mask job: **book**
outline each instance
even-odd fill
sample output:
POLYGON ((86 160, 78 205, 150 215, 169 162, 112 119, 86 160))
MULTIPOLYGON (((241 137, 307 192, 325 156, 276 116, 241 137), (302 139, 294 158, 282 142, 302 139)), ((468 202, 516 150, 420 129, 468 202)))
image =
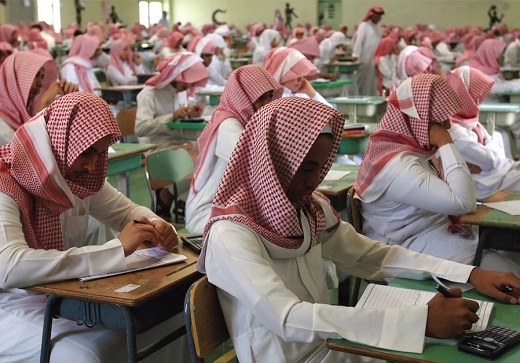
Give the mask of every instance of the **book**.
POLYGON ((121 271, 86 276, 79 279, 81 282, 112 276, 148 269, 155 267, 178 263, 184 261, 188 258, 183 255, 173 253, 163 250, 158 247, 154 247, 136 251, 125 258, 126 262, 126 269, 121 271))
MULTIPOLYGON (((356 305, 356 308, 375 308, 379 309, 402 308, 425 305, 435 296, 436 292, 402 288, 385 285, 373 284, 369 284, 356 305)), ((486 330, 494 304, 493 302, 471 299, 479 303, 479 309, 477 312, 479 319, 468 332, 474 332, 486 330)))

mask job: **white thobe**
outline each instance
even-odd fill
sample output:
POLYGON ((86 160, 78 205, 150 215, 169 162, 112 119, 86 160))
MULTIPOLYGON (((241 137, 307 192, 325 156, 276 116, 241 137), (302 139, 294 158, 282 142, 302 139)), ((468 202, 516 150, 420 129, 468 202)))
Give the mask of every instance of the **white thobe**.
POLYGON ((378 69, 382 76, 382 84, 386 89, 390 90, 392 86, 392 81, 396 72, 397 56, 398 55, 392 54, 379 58, 378 69))
POLYGON ((370 19, 359 24, 356 38, 353 49, 353 56, 357 57, 361 64, 357 72, 357 82, 359 94, 364 95, 377 95, 376 86, 376 75, 374 61, 374 57, 375 51, 381 39, 381 29, 378 24, 374 24, 370 19))
MULTIPOLYGON (((126 268, 123 246, 117 237, 101 245, 86 245, 89 214, 119 232, 128 222, 141 216, 151 219, 159 218, 147 208, 136 205, 106 182, 99 193, 81 200, 76 198, 74 207, 64 212, 60 217, 64 240, 64 251, 35 249, 29 248, 24 237, 18 204, 8 195, 0 193, 0 277, 0 325, 5 328, 0 331, 0 361, 4 363, 13 362, 38 362, 40 354, 44 311, 47 297, 43 294, 23 290, 17 288, 75 278, 88 275, 118 271, 126 268)), ((91 329, 66 319, 57 319, 53 321, 51 362, 126 362, 126 349, 125 334, 98 326, 91 329)), ((174 329, 181 324, 181 319, 169 319, 159 327, 140 335, 138 341, 142 347, 157 339, 159 335, 174 329)), ((158 361, 162 354, 177 354, 172 346, 161 353, 157 353, 150 357, 149 362, 158 361)))
POLYGON ((136 73, 130 67, 127 62, 122 62, 124 70, 123 74, 119 69, 112 65, 108 65, 107 70, 107 76, 109 81, 112 86, 125 85, 137 84, 137 78, 136 74, 141 74, 144 73, 144 68, 143 64, 136 66, 136 73))
MULTIPOLYGON (((86 91, 82 86, 79 79, 77 72, 76 72, 74 64, 70 63, 61 66, 59 71, 60 75, 60 79, 64 79, 68 82, 78 85, 79 91, 86 91)), ((87 72, 87 77, 92 89, 92 93, 97 94, 95 95, 101 96, 101 91, 95 89, 102 87, 99 83, 92 67, 86 68, 87 72)))
POLYGON ((10 142, 15 132, 15 131, 0 115, 0 146, 4 145, 10 142))
POLYGON ((206 67, 206 71, 207 69, 209 75, 207 85, 210 86, 214 85, 215 86, 225 86, 226 80, 223 75, 222 70, 222 63, 218 57, 219 56, 213 55, 211 63, 206 67))
MULTIPOLYGON (((400 245, 414 251, 466 264, 472 264, 478 242, 478 234, 473 232, 471 236, 465 237, 460 234, 449 232, 448 228, 451 223, 448 215, 461 215, 473 212, 476 207, 476 196, 474 184, 465 161, 453 144, 447 144, 438 149, 438 154, 441 160, 445 180, 440 179, 436 171, 425 158, 410 152, 404 152, 397 155, 386 164, 376 176, 362 197, 363 234, 389 245, 400 245)), ((488 270, 520 272, 518 265, 496 253, 485 250, 481 267, 488 270)))
MULTIPOLYGON (((334 233, 322 232, 317 237, 318 244, 302 256, 295 258, 273 258, 266 246, 270 244, 261 236, 239 223, 230 221, 219 221, 212 226, 209 233, 205 264, 207 275, 210 282, 218 287, 219 300, 238 359, 241 363, 262 362, 343 362, 361 359, 341 352, 329 351, 325 345, 326 339, 344 338, 351 341, 389 349, 412 352, 421 352, 423 348, 428 306, 387 310, 367 309, 330 305, 329 296, 322 268, 322 258, 330 259, 345 273, 375 280, 396 276, 418 279, 428 278, 427 270, 449 280, 466 282, 473 266, 461 265, 412 252, 397 246, 386 246, 356 233, 350 224, 342 221, 334 233)), ((329 224, 334 217, 329 204, 322 201, 329 224)))
MULTIPOLYGON (((283 92, 282 97, 296 97, 310 99, 310 98, 306 93, 298 92, 293 92, 288 88, 284 86, 283 88, 283 92)), ((313 100, 324 104, 330 107, 332 107, 330 103, 318 92, 316 92, 315 96, 312 98, 313 100)))
POLYGON ((504 66, 507 67, 519 67, 520 65, 520 39, 515 39, 514 41, 508 44, 504 52, 504 66))
POLYGON ((449 130, 451 136, 457 148, 465 160, 469 163, 479 166, 483 171, 477 174, 471 174, 475 183, 478 200, 484 200, 498 191, 503 189, 514 190, 520 190, 520 162, 516 162, 507 158, 502 147, 494 141, 484 128, 482 128, 485 136, 484 140, 485 144, 479 143, 477 136, 474 132, 458 124, 453 124, 449 130))

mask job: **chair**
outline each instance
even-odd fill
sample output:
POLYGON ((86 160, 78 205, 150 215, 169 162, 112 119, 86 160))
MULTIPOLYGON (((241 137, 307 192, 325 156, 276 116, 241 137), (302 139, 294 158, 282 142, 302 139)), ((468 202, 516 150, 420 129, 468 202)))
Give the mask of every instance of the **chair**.
POLYGON ((147 155, 145 165, 145 172, 149 190, 152 201, 152 211, 157 212, 159 202, 157 192, 163 188, 173 184, 173 201, 169 213, 175 217, 175 223, 179 223, 179 216, 184 214, 184 207, 181 207, 177 187, 178 182, 191 179, 194 168, 193 157, 188 150, 195 148, 188 144, 166 149, 155 151, 147 155))
POLYGON ((135 135, 135 125, 137 108, 132 108, 128 109, 123 109, 118 112, 116 116, 116 120, 122 135, 122 142, 129 142, 130 137, 135 135))
MULTIPOLYGON (((205 362, 205 358, 217 348, 229 339, 229 334, 223 314, 219 302, 216 287, 209 282, 206 276, 193 283, 186 293, 184 308, 185 325, 192 363, 201 363, 205 362)), ((224 355, 219 361, 228 361, 232 359, 236 356, 234 349, 224 355)))

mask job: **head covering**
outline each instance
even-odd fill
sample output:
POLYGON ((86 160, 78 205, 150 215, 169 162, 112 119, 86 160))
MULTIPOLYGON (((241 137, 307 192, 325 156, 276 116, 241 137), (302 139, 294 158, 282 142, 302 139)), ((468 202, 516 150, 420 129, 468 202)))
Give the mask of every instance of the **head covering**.
MULTIPOLYGON (((431 74, 420 74, 405 80, 388 98, 388 108, 375 132, 370 136, 369 143, 364 156, 357 179, 354 184, 356 192, 361 196, 369 188, 374 178, 390 159, 403 152, 414 152, 427 158, 433 155, 434 151, 430 145, 428 126, 428 122, 443 122, 462 109, 462 103, 455 92, 443 77, 431 74)), ((375 191, 376 195, 370 198, 369 202, 378 197, 385 190, 375 191)))
POLYGON ((459 124, 468 129, 473 130, 476 134, 480 143, 484 143, 484 133, 482 130, 482 126, 479 121, 479 110, 478 106, 488 95, 494 83, 492 79, 477 69, 467 66, 463 66, 449 72, 446 78, 448 82, 460 98, 463 104, 463 109, 449 118, 451 122, 459 124))
POLYGON ((191 192, 196 194, 200 188, 206 183, 210 176, 208 170, 211 163, 208 159, 208 156, 213 157, 216 137, 220 124, 225 120, 229 118, 236 118, 245 127, 254 113, 255 113, 254 104, 262 95, 273 90, 273 100, 281 97, 283 89, 265 68, 257 65, 245 65, 234 70, 229 76, 217 107, 212 114, 211 120, 197 140, 197 144, 199 152, 197 159, 195 161, 195 170, 191 188, 191 192))
POLYGON ((2 24, 4 25, 0 25, 0 41, 4 41, 10 43, 12 36, 14 32, 18 31, 18 30, 15 25, 7 24, 2 24))
POLYGON ((363 22, 364 22, 368 21, 371 17, 371 16, 376 14, 379 15, 385 15, 384 10, 382 7, 378 6, 372 6, 367 12, 364 17, 362 21, 363 22))
POLYGON ((0 68, 0 110, 0 116, 15 130, 37 112, 37 108, 42 96, 52 83, 57 80, 58 72, 56 65, 53 59, 31 52, 25 52, 21 51, 13 54, 7 57, 0 68), (44 67, 44 77, 42 81, 42 85, 37 95, 33 99, 29 108, 27 107, 31 87, 41 67, 44 67))
POLYGON ((433 59, 425 54, 424 49, 412 45, 408 45, 400 53, 397 62, 395 75, 392 83, 394 90, 406 79, 414 75, 424 73, 433 68, 433 59))
POLYGON ((0 51, 8 52, 12 52, 13 50, 13 48, 11 44, 7 42, 3 41, 0 41, 0 51))
POLYGON ((304 38, 297 40, 289 45, 287 46, 297 50, 307 57, 318 58, 320 57, 319 44, 315 37, 304 37, 304 38))
POLYGON ((37 48, 48 49, 48 45, 47 43, 41 35, 40 30, 36 28, 32 28, 29 32, 29 40, 28 47, 31 51, 32 50, 37 48))
POLYGON ((276 40, 278 44, 279 43, 281 42, 281 36, 279 32, 273 29, 265 29, 261 34, 259 38, 259 45, 258 47, 262 46, 266 51, 268 51, 272 48, 271 44, 273 40, 276 40))
POLYGON ((184 36, 181 32, 177 31, 173 31, 169 36, 167 42, 168 43, 164 45, 174 50, 178 48, 182 43, 184 36))
MULTIPOLYGON (((294 97, 286 97, 275 100, 257 111, 248 124, 235 148, 214 199, 211 216, 205 228, 206 235, 212 224, 220 220, 229 220, 241 223, 255 231, 268 241, 265 245, 272 258, 292 258, 301 256, 317 243, 316 238, 318 233, 328 228, 334 228, 339 222, 339 217, 333 221, 326 221, 319 199, 326 197, 315 191, 298 205, 294 207, 285 194, 302 162, 325 125, 329 125, 332 133, 333 145, 326 164, 320 172, 320 181, 325 177, 336 156, 344 123, 344 116, 330 107, 312 100, 294 97)), ((198 268, 204 270, 205 251, 202 252, 198 268)))
POLYGON ((321 43, 325 38, 326 40, 327 32, 327 31, 323 29, 318 28, 315 34, 314 33, 314 38, 316 39, 318 43, 321 43))
POLYGON ((455 68, 461 66, 463 62, 468 61, 473 55, 482 43, 486 38, 484 36, 478 35, 474 35, 476 36, 472 36, 471 40, 469 40, 468 45, 462 53, 458 56, 457 57, 455 61, 455 68))
POLYGON ((379 42, 378 46, 375 51, 374 56, 374 63, 376 68, 377 84, 377 88, 380 95, 383 89, 383 76, 379 70, 379 61, 381 57, 384 57, 397 51, 398 51, 398 39, 390 37, 385 37, 379 42))
POLYGON ((231 28, 226 24, 225 24, 218 26, 213 32, 223 37, 230 35, 231 28))
POLYGON ((212 55, 216 53, 217 47, 215 43, 209 38, 198 35, 193 38, 188 45, 187 50, 194 53, 199 56, 202 54, 212 54, 212 55))
POLYGON ((158 74, 146 81, 145 85, 151 87, 159 89, 163 88, 175 80, 187 83, 193 86, 198 86, 203 87, 206 83, 209 76, 201 58, 195 54, 190 52, 179 52, 163 59, 157 67, 158 74))
POLYGON ((502 52, 506 48, 506 43, 500 40, 496 39, 485 39, 469 60, 469 66, 473 67, 478 69, 487 75, 496 75, 500 73, 500 68, 498 59, 502 52))
POLYGON ((95 170, 76 182, 66 180, 66 172, 83 152, 100 139, 108 135, 111 143, 116 142, 121 136, 112 112, 106 103, 99 97, 87 92, 74 92, 61 97, 18 129, 10 143, 0 148, 0 192, 5 193, 12 197, 19 206, 25 239, 31 248, 40 249, 54 249, 63 250, 63 239, 60 221, 60 214, 74 206, 75 197, 83 199, 100 191, 104 183, 108 158, 107 151, 99 156, 96 162, 95 170), (96 120, 96 127, 92 127, 92 120, 96 120))
POLYGON ((284 47, 278 47, 271 50, 267 55, 264 62, 264 66, 278 83, 283 84, 292 80, 307 76, 318 72, 318 69, 301 53, 295 49, 284 47))
POLYGON ((113 42, 110 49, 110 58, 109 65, 113 66, 118 69, 124 76, 125 72, 121 56, 125 51, 127 55, 126 62, 135 74, 136 70, 133 60, 133 53, 130 48, 126 49, 129 44, 125 39, 120 39, 113 42))
POLYGON ((93 67, 96 62, 90 58, 93 56, 100 45, 100 41, 97 36, 85 35, 84 34, 75 37, 71 46, 68 56, 61 65, 60 68, 70 63, 74 65, 74 68, 78 76, 80 89, 89 92, 93 92, 92 86, 90 80, 89 80, 87 71, 93 67))

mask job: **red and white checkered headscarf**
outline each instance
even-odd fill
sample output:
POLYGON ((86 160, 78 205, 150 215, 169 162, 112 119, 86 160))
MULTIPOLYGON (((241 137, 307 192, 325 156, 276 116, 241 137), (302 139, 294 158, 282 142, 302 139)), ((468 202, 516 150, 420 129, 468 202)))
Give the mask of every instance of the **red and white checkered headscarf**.
MULTIPOLYGON (((320 182, 325 177, 335 158, 341 137, 344 123, 344 116, 332 108, 316 101, 294 97, 284 97, 273 101, 256 112, 246 127, 234 150, 213 202, 211 216, 205 228, 206 235, 213 223, 222 220, 229 220, 239 222, 252 229, 270 242, 275 247, 267 246, 273 258, 291 258, 304 255, 316 242, 316 235, 320 232, 336 226, 340 217, 327 225, 324 212, 318 199, 326 197, 315 191, 298 206, 293 206, 285 194, 302 162, 318 136, 327 124, 330 128, 333 139, 333 146, 328 157, 328 161, 320 173, 320 182)), ((205 263, 201 261, 199 269, 205 263)))
POLYGON ((376 14, 381 15, 385 15, 384 10, 382 7, 378 6, 371 6, 365 15, 362 21, 363 22, 364 22, 368 21, 371 17, 372 15, 376 14))
POLYGON ((205 66, 204 67, 202 58, 191 52, 178 52, 163 59, 158 65, 156 70, 160 73, 151 78, 146 81, 145 85, 154 88, 159 89, 163 88, 175 80, 187 83, 192 85, 192 87, 201 87, 205 86, 209 76, 205 66))
POLYGON ((296 79, 314 74, 318 72, 318 68, 301 53, 298 50, 286 47, 276 47, 278 48, 271 49, 264 60, 264 66, 278 83, 282 84, 290 81, 296 79))
POLYGON ((479 110, 478 106, 488 95, 495 81, 477 69, 467 66, 463 66, 451 71, 446 77, 448 82, 458 95, 463 103, 464 108, 456 114, 450 117, 450 121, 461 125, 468 129, 472 130, 477 134, 479 143, 484 143, 484 134, 482 130, 482 126, 479 121, 479 110))
POLYGON ((2 24, 4 25, 0 25, 0 41, 4 41, 10 43, 12 37, 14 32, 18 31, 16 27, 16 26, 9 24, 2 24))
POLYGON ((216 138, 220 124, 225 120, 229 118, 236 118, 245 127, 255 112, 253 104, 266 92, 273 91, 273 99, 280 98, 283 92, 283 87, 279 85, 267 70, 260 66, 256 65, 245 65, 234 70, 228 78, 218 106, 213 112, 210 121, 196 141, 199 153, 195 161, 195 168, 191 188, 191 192, 196 194, 200 188, 209 180, 211 171, 207 169, 209 163, 208 158, 213 158, 216 138))
POLYGON ((487 75, 496 75, 500 73, 500 68, 498 59, 502 52, 506 47, 506 43, 500 40, 492 38, 484 40, 475 52, 469 59, 468 65, 474 68, 478 69, 482 72, 487 75))
POLYGON ((125 48, 130 44, 124 39, 120 39, 113 42, 110 49, 110 60, 109 64, 115 67, 124 75, 125 73, 121 56, 124 51, 127 55, 127 63, 134 73, 135 75, 136 71, 135 66, 133 60, 133 51, 129 48, 125 51, 125 48))
POLYGON ((40 249, 54 249, 63 250, 63 237, 60 221, 60 214, 73 206, 74 196, 83 199, 100 191, 104 183, 108 159, 108 151, 98 157, 95 170, 78 182, 73 182, 66 179, 66 172, 86 149, 103 137, 110 135, 110 144, 115 142, 122 136, 109 106, 99 97, 87 92, 74 92, 61 97, 19 128, 10 143, 0 148, 0 192, 10 195, 19 205, 21 220, 26 241, 31 248, 40 249))
POLYGON ((305 37, 296 41, 292 43, 287 47, 292 48, 297 50, 307 57, 320 58, 319 44, 315 37, 308 36, 310 37, 305 37))
POLYGON ((193 38, 187 46, 187 50, 196 54, 200 56, 203 54, 215 54, 217 50, 217 46, 209 37, 203 36, 198 35, 193 38))
POLYGON ((388 108, 377 129, 371 136, 361 165, 358 177, 354 184, 357 193, 361 195, 371 185, 372 181, 386 163, 398 154, 407 151, 415 152, 427 158, 434 154, 430 144, 428 126, 428 122, 443 122, 462 109, 462 103, 455 92, 443 77, 431 74, 420 74, 407 79, 388 97, 388 108))
POLYGON ((57 80, 58 72, 56 65, 53 59, 31 52, 25 52, 21 51, 13 54, 7 57, 0 68, 0 116, 15 130, 32 116, 36 114, 38 105, 43 95, 50 85, 57 80), (28 99, 32 84, 41 67, 44 67, 44 76, 41 88, 32 101, 29 110, 27 107, 28 99))
POLYGON ((100 39, 96 36, 87 35, 83 34, 75 37, 68 56, 61 65, 60 68, 69 63, 73 64, 78 76, 81 88, 83 91, 93 92, 88 76, 87 70, 92 68, 95 63, 91 58, 99 47, 100 45, 100 39))

